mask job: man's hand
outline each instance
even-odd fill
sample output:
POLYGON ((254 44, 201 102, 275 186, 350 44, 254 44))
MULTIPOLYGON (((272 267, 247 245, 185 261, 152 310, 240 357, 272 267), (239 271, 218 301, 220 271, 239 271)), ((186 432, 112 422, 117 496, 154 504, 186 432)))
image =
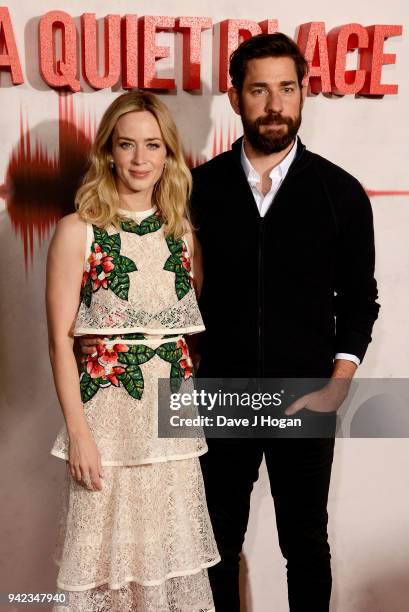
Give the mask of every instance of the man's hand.
POLYGON ((318 391, 307 394, 298 399, 294 402, 285 410, 285 414, 289 416, 293 415, 305 408, 314 412, 332 412, 337 411, 347 396, 350 384, 350 381, 339 380, 331 381, 318 391))
POLYGON ((316 412, 333 412, 337 411, 344 401, 348 394, 352 378, 357 368, 354 362, 347 360, 336 360, 332 376, 328 383, 320 390, 305 395, 295 401, 285 410, 285 414, 289 416, 295 414, 304 408, 316 412))
POLYGON ((87 336, 79 336, 78 341, 80 347, 80 351, 82 356, 92 355, 97 352, 96 344, 103 344, 103 341, 101 337, 97 337, 89 335, 87 336))

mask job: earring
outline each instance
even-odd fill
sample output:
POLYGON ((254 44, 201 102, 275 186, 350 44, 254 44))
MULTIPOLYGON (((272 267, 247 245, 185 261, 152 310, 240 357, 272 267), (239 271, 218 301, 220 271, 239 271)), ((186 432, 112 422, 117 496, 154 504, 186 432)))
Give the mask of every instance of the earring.
POLYGON ((109 166, 112 171, 114 169, 114 165, 115 165, 112 157, 109 161, 109 166))

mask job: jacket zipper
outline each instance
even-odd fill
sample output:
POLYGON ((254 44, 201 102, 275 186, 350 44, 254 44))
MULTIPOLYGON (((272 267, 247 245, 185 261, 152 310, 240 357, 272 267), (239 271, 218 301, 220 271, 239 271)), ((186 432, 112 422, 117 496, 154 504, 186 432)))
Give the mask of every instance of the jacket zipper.
MULTIPOLYGON (((263 253, 264 231, 264 217, 260 217, 258 243, 258 366, 257 370, 258 374, 258 378, 262 378, 264 374, 264 354, 263 331, 263 279, 263 253)), ((284 183, 295 165, 304 153, 305 146, 296 157, 288 171, 286 176, 280 185, 266 214, 267 215, 275 203, 284 183)))
POLYGON ((263 322, 263 252, 264 230, 264 217, 260 217, 259 225, 258 256, 258 329, 258 374, 258 378, 262 378, 263 374, 263 363, 264 357, 262 332, 263 322))

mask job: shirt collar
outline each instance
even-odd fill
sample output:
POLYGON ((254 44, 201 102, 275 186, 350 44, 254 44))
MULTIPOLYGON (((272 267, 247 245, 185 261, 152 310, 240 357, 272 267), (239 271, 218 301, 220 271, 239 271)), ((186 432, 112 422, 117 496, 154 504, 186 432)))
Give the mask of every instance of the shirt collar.
MULTIPOLYGON (((283 160, 276 166, 272 169, 269 175, 270 178, 277 177, 281 180, 285 177, 293 160, 294 160, 296 154, 298 142, 298 135, 291 149, 283 160)), ((241 149, 241 163, 247 179, 250 183, 257 183, 261 180, 259 175, 250 162, 244 150, 244 140, 243 138, 241 149)))

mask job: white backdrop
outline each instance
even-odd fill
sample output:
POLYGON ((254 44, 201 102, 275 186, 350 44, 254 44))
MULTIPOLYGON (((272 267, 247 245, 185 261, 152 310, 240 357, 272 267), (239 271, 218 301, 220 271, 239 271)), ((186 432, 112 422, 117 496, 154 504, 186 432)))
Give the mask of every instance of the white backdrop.
MULTIPOLYGON (((20 112, 29 124, 32 148, 37 137, 50 156, 59 153, 58 95, 44 83, 38 73, 37 33, 38 19, 49 10, 64 10, 77 19, 84 12, 95 12, 99 19, 110 13, 125 15, 129 13, 183 16, 210 16, 215 24, 227 18, 252 20, 279 19, 279 29, 294 38, 298 25, 311 21, 325 21, 327 30, 353 21, 362 24, 403 24, 403 36, 387 40, 384 51, 397 53, 397 64, 383 68, 383 83, 399 83, 399 93, 379 99, 313 96, 306 99, 300 136, 307 146, 353 173, 370 191, 409 191, 408 168, 409 49, 407 34, 409 6, 400 0, 328 3, 324 0, 301 2, 254 0, 220 0, 213 4, 196 0, 156 1, 154 7, 146 1, 69 0, 28 2, 4 2, 9 9, 25 78, 23 85, 12 86, 7 74, 0 76, 0 186, 4 181, 10 158, 18 146, 20 134, 20 112)), ((47 455, 61 418, 53 387, 48 359, 43 295, 46 252, 49 240, 47 230, 40 240, 34 229, 34 248, 25 265, 22 238, 4 201, 0 198, 1 299, 0 311, 1 401, 0 456, 2 481, 0 591, 41 591, 53 589, 56 571, 51 561, 61 464, 47 455)), ((409 609, 409 496, 407 481, 409 452, 407 440, 354 440, 337 440, 329 507, 334 579, 332 610, 338 612, 404 612, 409 609)), ((358 373, 362 377, 406 377, 408 372, 409 251, 406 244, 409 226, 409 195, 372 196, 377 248, 377 271, 382 309, 374 331, 374 340, 358 373)), ((228 105, 227 96, 217 91, 217 47, 218 25, 202 34, 202 94, 190 94, 181 88, 181 35, 159 33, 158 43, 171 46, 171 57, 158 63, 159 76, 176 74, 177 92, 161 95, 176 118, 187 153, 211 157, 214 139, 223 127, 225 145, 228 131, 240 133, 240 125, 228 105)), ((287 611, 284 563, 279 551, 267 476, 264 467, 253 494, 250 522, 245 544, 242 576, 243 596, 247 612, 287 611)), ((93 123, 121 89, 94 91, 83 82, 83 92, 73 95, 75 112, 83 110, 93 123)), ((27 191, 35 190, 35 182, 28 182, 27 191)))

